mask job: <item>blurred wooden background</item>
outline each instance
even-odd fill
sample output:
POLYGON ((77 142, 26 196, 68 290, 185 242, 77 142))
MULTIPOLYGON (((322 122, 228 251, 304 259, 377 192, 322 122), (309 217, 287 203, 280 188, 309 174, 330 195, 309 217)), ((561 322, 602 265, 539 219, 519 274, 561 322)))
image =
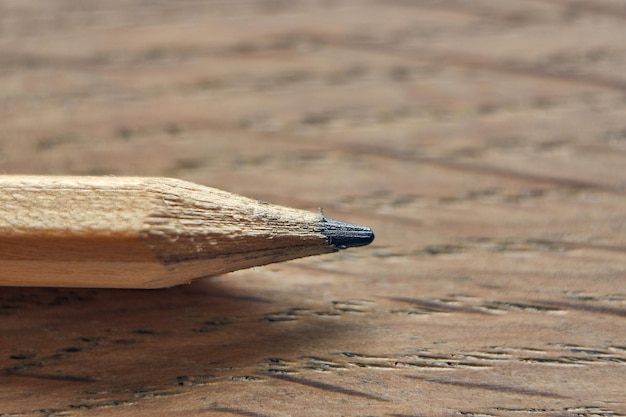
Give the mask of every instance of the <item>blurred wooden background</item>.
POLYGON ((0 0, 0 173, 154 175, 173 176, 286 205, 315 210, 321 206, 329 217, 372 226, 378 237, 371 247, 244 271, 165 290, 145 291, 0 288, 0 416, 150 415, 335 416, 626 416, 626 4, 621 0, 389 0, 84 1, 0 0))

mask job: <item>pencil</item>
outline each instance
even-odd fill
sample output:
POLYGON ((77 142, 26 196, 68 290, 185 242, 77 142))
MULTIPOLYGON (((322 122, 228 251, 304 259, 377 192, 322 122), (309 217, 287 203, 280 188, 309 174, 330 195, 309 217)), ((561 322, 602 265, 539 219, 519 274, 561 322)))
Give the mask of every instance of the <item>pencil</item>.
POLYGON ((322 214, 274 205, 181 180, 165 178, 113 177, 0 176, 0 285, 17 286, 95 287, 110 288, 158 288, 187 283, 194 279, 261 265, 332 252, 349 247, 367 245, 375 238, 370 228, 326 219, 322 214))

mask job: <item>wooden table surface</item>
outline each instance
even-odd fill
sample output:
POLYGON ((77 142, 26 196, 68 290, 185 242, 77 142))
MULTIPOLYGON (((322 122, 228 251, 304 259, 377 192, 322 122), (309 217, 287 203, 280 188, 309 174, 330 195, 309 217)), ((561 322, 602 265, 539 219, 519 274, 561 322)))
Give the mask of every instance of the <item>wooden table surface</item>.
POLYGON ((155 175, 178 177, 276 203, 313 210, 323 206, 328 217, 371 226, 378 236, 370 247, 242 271, 164 290, 102 290, 23 288, 0 288, 0 416, 208 415, 225 416, 626 416, 626 9, 622 0, 390 0, 316 0, 164 1, 116 0, 105 2, 0 1, 0 173, 155 175))

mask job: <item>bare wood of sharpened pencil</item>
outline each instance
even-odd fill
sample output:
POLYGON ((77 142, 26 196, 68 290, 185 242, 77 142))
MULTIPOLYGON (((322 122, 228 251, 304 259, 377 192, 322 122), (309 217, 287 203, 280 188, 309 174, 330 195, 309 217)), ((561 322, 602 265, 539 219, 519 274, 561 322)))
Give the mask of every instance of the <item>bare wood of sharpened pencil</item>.
POLYGON ((369 228, 328 220, 319 214, 265 203, 215 189, 175 179, 128 177, 68 177, 0 176, 0 285, 135 288, 159 288, 185 283, 195 278, 224 273, 244 268, 336 251, 341 248, 368 244, 374 237, 369 228))

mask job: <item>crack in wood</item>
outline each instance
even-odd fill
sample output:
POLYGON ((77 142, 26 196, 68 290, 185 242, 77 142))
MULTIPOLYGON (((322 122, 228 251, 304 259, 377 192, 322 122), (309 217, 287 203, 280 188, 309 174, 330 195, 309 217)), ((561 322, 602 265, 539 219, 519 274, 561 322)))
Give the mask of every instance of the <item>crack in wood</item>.
POLYGON ((467 381, 452 380, 448 379, 425 377, 417 375, 403 375, 407 378, 438 384, 449 385, 474 389, 482 389, 502 393, 519 394, 524 395, 544 397, 556 399, 563 399, 570 398, 565 396, 551 392, 522 387, 512 386, 501 384, 495 384, 467 381))
POLYGON ((298 384, 324 391, 343 395, 359 397, 379 401, 390 401, 384 397, 352 389, 337 385, 325 383, 320 381, 304 378, 281 374, 267 374, 269 377, 292 383, 298 384))

